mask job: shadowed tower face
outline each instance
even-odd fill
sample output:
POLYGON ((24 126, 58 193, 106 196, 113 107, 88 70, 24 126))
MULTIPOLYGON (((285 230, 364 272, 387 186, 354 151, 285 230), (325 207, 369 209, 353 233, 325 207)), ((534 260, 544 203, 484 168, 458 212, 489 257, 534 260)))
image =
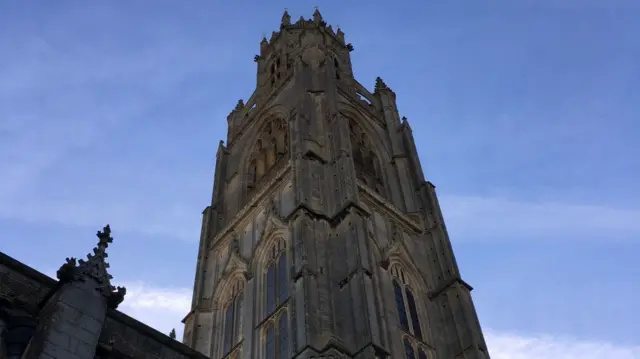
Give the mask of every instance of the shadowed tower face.
POLYGON ((260 54, 256 56, 258 86, 247 102, 240 101, 229 116, 226 146, 219 142, 212 201, 204 211, 191 312, 185 318, 184 342, 212 358, 466 358, 490 358, 470 295, 470 286, 461 279, 433 187, 423 176, 409 123, 398 115, 394 92, 378 77, 373 94, 353 78, 350 54, 354 47, 345 42, 345 33, 326 24, 317 9, 310 20, 293 21, 285 11, 279 30, 260 43, 260 54))

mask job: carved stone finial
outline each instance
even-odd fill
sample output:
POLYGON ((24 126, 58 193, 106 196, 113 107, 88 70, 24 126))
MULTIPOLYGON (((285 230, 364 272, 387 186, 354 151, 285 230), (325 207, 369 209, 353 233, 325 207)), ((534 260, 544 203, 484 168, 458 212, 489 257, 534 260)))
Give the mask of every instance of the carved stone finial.
POLYGON ((235 108, 235 110, 241 110, 245 105, 242 99, 240 99, 237 104, 235 108))
POLYGON ((76 258, 72 257, 70 258, 66 258, 66 262, 60 267, 56 274, 58 279, 62 282, 69 282, 73 280, 76 274, 77 264, 76 258))
POLYGON ((110 281, 112 277, 107 271, 109 264, 104 260, 108 257, 106 250, 109 244, 113 242, 110 226, 106 225, 102 231, 98 231, 96 235, 99 239, 97 246, 93 250, 93 254, 88 254, 86 260, 71 258, 67 258, 66 261, 57 272, 58 279, 63 283, 70 283, 76 281, 83 282, 89 279, 95 281, 97 290, 107 297, 107 303, 109 307, 115 309, 123 300, 127 290, 123 287, 113 287, 110 281))
POLYGON ((169 337, 172 339, 176 339, 176 332, 174 327, 169 334, 169 337))
POLYGON ((385 82, 379 77, 377 77, 375 81, 375 91, 386 90, 388 90, 389 89, 385 82))
POLYGON ((336 36, 339 42, 343 44, 344 44, 345 40, 345 35, 343 31, 341 29, 339 25, 337 27, 336 36))
POLYGON ((322 15, 321 15, 317 6, 315 6, 314 9, 315 9, 313 15, 313 19, 314 23, 319 24, 323 21, 322 15))
POLYGON ((110 286, 110 292, 108 296, 107 306, 112 309, 117 309, 118 305, 122 303, 126 294, 126 288, 124 287, 116 287, 110 286))
POLYGON ((291 18, 286 8, 285 9, 285 10, 282 17, 281 24, 282 27, 287 26, 289 26, 291 23, 291 18))

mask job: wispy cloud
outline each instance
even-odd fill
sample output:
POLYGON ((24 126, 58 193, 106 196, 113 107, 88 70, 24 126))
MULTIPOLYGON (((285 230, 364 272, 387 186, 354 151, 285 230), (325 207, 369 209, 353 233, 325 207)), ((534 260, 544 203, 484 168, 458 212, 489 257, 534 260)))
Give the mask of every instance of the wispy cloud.
MULTIPOLYGON (((593 206, 556 202, 525 202, 493 197, 445 195, 440 199, 448 227, 457 240, 540 240, 546 238, 554 240, 581 240, 589 239, 624 240, 640 238, 640 211, 631 209, 620 209, 603 206, 593 206), (599 234, 607 234, 606 238, 599 234)), ((105 189, 114 196, 100 201, 89 201, 79 196, 70 201, 38 201, 27 198, 19 202, 7 202, 0 204, 0 216, 21 221, 45 223, 51 222, 74 226, 100 226, 107 217, 111 224, 120 230, 163 235, 194 241, 198 239, 200 212, 204 202, 187 202, 163 203, 154 196, 131 194, 123 188, 121 196, 116 190, 105 189)), ((159 193, 172 190, 168 188, 158 188, 159 193)))
POLYGON ((542 358, 549 359, 636 359, 640 358, 640 346, 620 346, 606 342, 600 342, 566 338, 559 338, 546 335, 540 335, 530 336, 496 332, 490 330, 486 332, 486 338, 492 358, 497 359, 538 359, 542 358))
POLYGON ((621 239, 640 239, 640 210, 628 209, 620 209, 604 206, 585 205, 556 202, 525 202, 499 198, 449 195, 442 197, 441 202, 448 227, 461 240, 483 238, 517 240, 543 239, 548 238, 554 240, 583 240, 587 238, 602 238, 599 234, 607 234, 606 241, 621 239))
POLYGON ((156 329, 164 333, 168 333, 175 328, 179 338, 182 338, 183 328, 181 321, 191 308, 191 298, 192 290, 184 288, 162 288, 155 286, 150 286, 141 282, 123 283, 127 290, 127 294, 125 300, 121 305, 119 309, 123 312, 156 329))
MULTIPOLYGON (((499 359, 634 359, 640 358, 640 347, 618 345, 607 342, 599 342, 568 338, 557 338, 547 335, 527 335, 493 331, 489 329, 485 331, 487 342, 492 358, 499 359)), ((164 288, 149 286, 139 282, 127 284, 128 293, 126 299, 121 306, 121 310, 131 316, 165 333, 169 333, 174 327, 178 333, 178 338, 182 337, 183 327, 180 322, 190 308, 191 302, 191 290, 184 288, 164 288)))

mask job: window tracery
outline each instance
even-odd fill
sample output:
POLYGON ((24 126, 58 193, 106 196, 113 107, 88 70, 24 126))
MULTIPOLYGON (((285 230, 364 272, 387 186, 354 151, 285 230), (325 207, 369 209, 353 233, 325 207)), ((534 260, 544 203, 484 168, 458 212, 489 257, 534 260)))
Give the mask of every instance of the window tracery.
POLYGON ((401 329, 406 333, 411 335, 419 340, 423 340, 422 329, 420 323, 418 311, 413 291, 402 268, 396 265, 391 268, 391 274, 393 278, 392 284, 393 282, 394 295, 401 329))
POLYGON ((265 324, 263 331, 263 342, 264 358, 269 359, 283 359, 288 358, 290 353, 289 346, 290 335, 288 314, 287 310, 281 310, 276 317, 265 324))
POLYGON ((406 359, 428 359, 429 357, 427 354, 428 351, 424 345, 419 343, 413 338, 404 335, 403 340, 403 346, 406 359))
POLYGON ((270 78, 270 82, 272 87, 275 87, 278 82, 280 81, 281 77, 281 63, 280 58, 278 55, 271 63, 269 76, 270 78))
POLYGON ((289 342, 290 332, 286 304, 289 297, 289 284, 286 241, 280 237, 270 250, 265 267, 264 280, 265 295, 264 304, 264 317, 267 321, 263 328, 263 345, 265 353, 264 357, 268 359, 280 359, 289 357, 289 342))
POLYGON ((264 317, 266 318, 272 315, 276 309, 288 300, 289 292, 289 283, 288 278, 286 244, 284 239, 280 238, 275 245, 271 248, 270 257, 267 263, 265 273, 265 296, 264 317))
POLYGON ((416 359, 415 355, 415 351, 412 345, 406 337, 403 342, 404 342, 405 354, 407 359, 416 359))
POLYGON ((350 137, 352 148, 352 155, 356 169, 357 177, 368 186, 372 188, 377 194, 384 194, 384 187, 382 179, 382 172, 379 160, 372 148, 368 138, 366 134, 359 125, 352 120, 349 120, 350 137))
POLYGON ((242 332, 243 310, 244 298, 243 294, 244 288, 244 282, 238 279, 234 284, 229 294, 229 298, 224 305, 222 323, 224 329, 223 332, 223 355, 227 355, 232 349, 242 338, 242 332))
POLYGON ((285 119, 281 118, 275 118, 265 124, 259 132, 250 157, 247 172, 248 189, 253 189, 270 173, 272 169, 278 165, 286 158, 289 151, 288 130, 288 126, 285 119))

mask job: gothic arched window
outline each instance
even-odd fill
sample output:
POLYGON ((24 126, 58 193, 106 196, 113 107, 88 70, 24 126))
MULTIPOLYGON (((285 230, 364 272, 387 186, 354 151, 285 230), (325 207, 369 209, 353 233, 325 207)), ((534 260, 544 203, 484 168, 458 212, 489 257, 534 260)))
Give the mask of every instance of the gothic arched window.
POLYGON ((423 338, 418 311, 413 291, 407 282, 406 277, 402 269, 397 266, 391 268, 391 273, 393 277, 393 283, 394 295, 399 318, 400 327, 403 331, 412 335, 416 338, 422 340, 423 338))
POLYGON ((266 321, 264 328, 264 347, 265 353, 264 357, 268 359, 283 359, 289 357, 290 348, 289 344, 290 336, 288 313, 286 306, 289 297, 290 285, 288 269, 286 241, 280 237, 275 244, 270 248, 265 268, 264 285, 265 290, 264 313, 264 318, 266 321))
POLYGON ((273 314, 275 310, 287 300, 289 296, 289 282, 288 278, 286 245, 284 239, 280 239, 271 249, 270 258, 266 269, 265 282, 265 289, 266 293, 264 313, 265 318, 273 314))
POLYGON ((278 355, 277 357, 283 359, 287 357, 289 352, 289 329, 287 312, 285 310, 280 316, 278 323, 278 343, 277 341, 278 346, 277 351, 278 355))
POLYGON ((400 324, 403 330, 409 331, 409 324, 404 300, 403 291, 398 281, 394 279, 393 281, 394 291, 394 295, 397 309, 399 317, 400 324))
POLYGON ((267 176, 271 171, 275 167, 281 163, 281 159, 285 158, 289 150, 288 139, 288 127, 286 121, 281 118, 277 118, 270 121, 266 122, 259 132, 249 160, 249 165, 247 169, 247 188, 251 190, 255 188, 261 180, 267 176))
POLYGON ((267 323, 264 328, 264 359, 288 359, 290 351, 289 348, 289 320, 287 311, 283 310, 278 313, 277 318, 270 320, 267 323))
POLYGON ((358 178, 377 193, 382 194, 383 190, 382 172, 379 160, 372 148, 366 134, 358 124, 354 121, 350 119, 349 123, 350 135, 352 150, 352 155, 358 178))
POLYGON ((340 69, 339 62, 337 58, 338 57, 334 57, 334 67, 336 75, 336 79, 340 80, 340 69))
POLYGON ((409 359, 416 359, 415 354, 414 348, 413 347, 407 338, 405 338, 403 342, 404 342, 404 346, 406 358, 409 359))
POLYGON ((243 295, 244 283, 241 281, 237 281, 234 285, 229 299, 226 303, 224 308, 223 327, 224 328, 223 349, 224 355, 228 354, 235 345, 242 339, 243 302, 243 295))

